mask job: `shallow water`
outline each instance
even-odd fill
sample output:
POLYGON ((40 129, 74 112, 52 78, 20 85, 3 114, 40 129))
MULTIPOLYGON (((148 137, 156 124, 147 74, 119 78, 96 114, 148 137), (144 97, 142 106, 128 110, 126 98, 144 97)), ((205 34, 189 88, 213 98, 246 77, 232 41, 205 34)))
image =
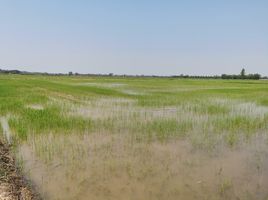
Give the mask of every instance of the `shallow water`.
POLYGON ((44 106, 42 105, 37 104, 33 104, 31 105, 27 105, 26 108, 34 109, 35 110, 43 110, 44 108, 44 106))
POLYGON ((97 133, 93 134, 78 135, 36 136, 30 139, 18 149, 18 157, 24 161, 24 172, 37 187, 45 199, 94 199, 98 200, 107 199, 134 199, 146 200, 151 199, 266 199, 268 195, 268 155, 267 140, 260 136, 255 138, 250 142, 239 145, 235 148, 223 147, 208 151, 197 149, 185 140, 179 140, 162 143, 156 142, 139 142, 126 135, 97 133))
POLYGON ((0 117, 0 121, 3 131, 3 135, 4 133, 5 138, 10 145, 12 141, 12 139, 11 133, 8 122, 8 117, 0 117))

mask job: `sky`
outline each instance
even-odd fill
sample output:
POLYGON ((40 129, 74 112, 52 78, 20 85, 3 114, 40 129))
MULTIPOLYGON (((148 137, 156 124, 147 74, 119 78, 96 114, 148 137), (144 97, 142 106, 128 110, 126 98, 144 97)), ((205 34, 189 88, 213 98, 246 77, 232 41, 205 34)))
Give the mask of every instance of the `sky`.
POLYGON ((230 74, 239 73, 243 67, 249 73, 260 73, 268 76, 268 0, 262 0, 22 0, 0 0, 0 69, 15 69, 31 71, 62 73, 72 72, 85 73, 109 73, 120 74, 173 75, 183 74, 198 75, 210 75, 226 73, 230 74))

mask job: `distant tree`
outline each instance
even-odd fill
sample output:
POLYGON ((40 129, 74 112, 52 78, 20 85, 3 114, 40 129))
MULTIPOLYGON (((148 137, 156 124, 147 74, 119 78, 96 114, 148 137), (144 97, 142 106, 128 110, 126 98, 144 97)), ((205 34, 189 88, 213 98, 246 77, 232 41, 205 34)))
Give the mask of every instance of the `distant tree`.
POLYGON ((231 75, 223 74, 221 76, 222 79, 229 79, 231 77, 229 76, 231 75))
POLYGON ((110 73, 107 75, 112 76, 113 76, 113 73, 110 73))
POLYGON ((68 74, 70 75, 68 76, 72 76, 73 74, 74 73, 70 71, 68 74))
POLYGON ((251 74, 247 75, 247 78, 250 79, 258 80, 262 77, 261 76, 260 74, 251 74))
POLYGON ((241 71, 240 76, 241 74, 241 78, 244 78, 246 74, 244 67, 241 71))

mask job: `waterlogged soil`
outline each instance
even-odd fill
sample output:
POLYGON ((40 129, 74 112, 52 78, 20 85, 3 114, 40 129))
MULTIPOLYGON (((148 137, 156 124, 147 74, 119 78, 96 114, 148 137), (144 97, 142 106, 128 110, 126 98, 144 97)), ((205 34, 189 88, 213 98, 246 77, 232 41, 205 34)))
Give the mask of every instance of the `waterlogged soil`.
POLYGON ((42 196, 46 199, 52 199, 111 200, 120 200, 131 199, 135 200, 176 199, 245 199, 268 199, 268 156, 267 139, 260 136, 231 148, 224 146, 211 150, 203 150, 196 148, 186 141, 178 140, 163 143, 157 142, 142 142, 126 135, 97 133, 88 135, 42 136, 30 139, 18 148, 18 158, 24 161, 24 172, 37 187, 42 196))

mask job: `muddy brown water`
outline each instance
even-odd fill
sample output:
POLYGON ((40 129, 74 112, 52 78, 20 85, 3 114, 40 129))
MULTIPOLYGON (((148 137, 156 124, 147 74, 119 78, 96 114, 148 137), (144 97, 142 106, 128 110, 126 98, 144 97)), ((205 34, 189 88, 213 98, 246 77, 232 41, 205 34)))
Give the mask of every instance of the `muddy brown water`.
POLYGON ((83 200, 90 199, 95 200, 114 199, 119 200, 131 199, 135 200, 164 199, 268 199, 268 155, 267 140, 261 137, 233 148, 225 147, 209 152, 195 148, 186 141, 178 140, 165 143, 154 142, 146 143, 134 141, 127 136, 103 134, 80 135, 36 137, 19 147, 18 156, 24 163, 24 173, 36 185, 42 196, 46 199, 79 199, 83 200))

